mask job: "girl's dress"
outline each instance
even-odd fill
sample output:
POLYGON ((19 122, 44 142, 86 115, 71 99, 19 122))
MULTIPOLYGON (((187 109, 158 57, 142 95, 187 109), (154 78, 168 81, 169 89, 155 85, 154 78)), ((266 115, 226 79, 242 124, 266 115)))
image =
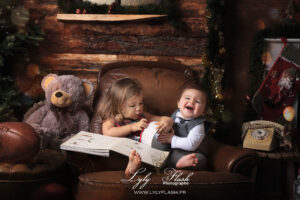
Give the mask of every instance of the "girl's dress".
MULTIPOLYGON (((143 118, 145 117, 142 115, 137 119, 136 120, 130 119, 124 119, 124 120, 120 122, 116 122, 115 125, 117 127, 123 126, 129 124, 134 123, 139 121, 143 118)), ((127 137, 136 141, 139 141, 140 143, 141 136, 141 132, 142 134, 143 130, 139 131, 133 132, 132 133, 127 136, 127 137)))

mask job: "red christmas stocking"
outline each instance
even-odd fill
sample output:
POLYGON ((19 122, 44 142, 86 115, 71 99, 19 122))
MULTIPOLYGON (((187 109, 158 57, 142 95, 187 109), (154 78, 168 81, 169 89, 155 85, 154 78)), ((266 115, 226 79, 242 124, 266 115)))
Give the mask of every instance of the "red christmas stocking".
POLYGON ((258 112, 262 119, 273 121, 284 124, 285 122, 282 116, 283 109, 288 106, 293 106, 298 99, 298 94, 300 87, 300 81, 299 77, 300 73, 300 50, 291 45, 285 44, 280 55, 277 59, 265 78, 258 90, 254 95, 252 99, 252 103, 254 107, 254 109, 258 112))

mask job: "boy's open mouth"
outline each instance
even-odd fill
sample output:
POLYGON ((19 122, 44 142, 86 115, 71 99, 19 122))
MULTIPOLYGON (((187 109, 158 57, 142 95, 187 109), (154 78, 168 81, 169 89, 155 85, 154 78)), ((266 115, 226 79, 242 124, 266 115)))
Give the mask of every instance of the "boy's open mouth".
POLYGON ((186 109, 190 110, 188 111, 193 111, 194 108, 190 106, 186 106, 186 109))

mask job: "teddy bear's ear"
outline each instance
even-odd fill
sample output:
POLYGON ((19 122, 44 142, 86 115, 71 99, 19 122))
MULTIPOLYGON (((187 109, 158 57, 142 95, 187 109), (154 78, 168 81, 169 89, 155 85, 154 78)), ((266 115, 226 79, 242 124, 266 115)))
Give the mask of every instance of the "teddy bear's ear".
POLYGON ((44 90, 45 90, 47 86, 48 86, 51 81, 52 81, 57 77, 59 76, 55 74, 48 74, 48 75, 44 77, 41 83, 41 85, 43 89, 44 90))
POLYGON ((83 79, 82 81, 83 85, 87 98, 88 98, 92 95, 93 91, 93 86, 91 82, 87 80, 83 79))

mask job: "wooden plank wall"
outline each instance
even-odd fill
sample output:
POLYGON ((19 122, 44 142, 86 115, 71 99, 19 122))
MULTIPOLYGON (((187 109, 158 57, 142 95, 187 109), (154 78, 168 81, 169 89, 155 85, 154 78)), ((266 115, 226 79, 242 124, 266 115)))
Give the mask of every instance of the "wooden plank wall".
MULTIPOLYGON (((167 60, 173 62, 183 63, 200 70, 204 70, 201 64, 201 56, 204 50, 205 46, 207 32, 206 19, 206 0, 178 0, 178 4, 183 16, 182 20, 187 23, 188 31, 175 30, 168 21, 127 22, 119 23, 103 23, 95 22, 91 23, 81 22, 65 22, 56 20, 56 14, 59 12, 56 0, 23 0, 26 8, 30 11, 33 20, 36 24, 40 25, 45 33, 45 38, 32 61, 39 66, 40 70, 48 73, 69 74, 73 74, 91 80, 95 85, 98 70, 103 64, 118 61, 138 60, 145 61, 167 60)), ((19 85, 25 85, 22 80, 19 85)), ((35 84, 39 84, 40 77, 35 84)))
MULTIPOLYGON (((188 31, 176 31, 167 21, 155 22, 123 23, 67 23, 56 21, 58 10, 56 0, 23 0, 32 15, 33 20, 41 26, 46 35, 45 41, 41 45, 32 61, 40 67, 42 71, 53 72, 61 74, 74 74, 95 82, 98 69, 105 63, 130 60, 166 60, 183 63, 203 71, 201 59, 207 37, 206 14, 206 0, 177 0, 181 11, 183 15, 182 20, 187 23, 188 31)), ((232 114, 232 126, 234 130, 227 139, 231 143, 240 143, 241 126, 245 108, 244 99, 250 83, 249 66, 249 58, 252 39, 256 32, 280 21, 285 15, 285 10, 289 1, 285 0, 225 0, 226 11, 225 25, 225 42, 227 50, 225 77, 226 89, 225 94, 225 104, 232 114)), ((41 76, 31 80, 24 75, 18 84, 24 88, 24 92, 34 95, 43 94, 39 87, 41 76)), ((296 20, 300 22, 299 11, 296 16, 296 20)), ((295 1, 300 10, 300 0, 295 1)), ((19 72, 22 76, 25 73, 19 72)))

